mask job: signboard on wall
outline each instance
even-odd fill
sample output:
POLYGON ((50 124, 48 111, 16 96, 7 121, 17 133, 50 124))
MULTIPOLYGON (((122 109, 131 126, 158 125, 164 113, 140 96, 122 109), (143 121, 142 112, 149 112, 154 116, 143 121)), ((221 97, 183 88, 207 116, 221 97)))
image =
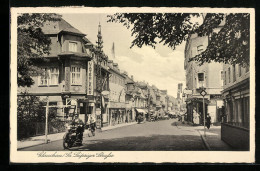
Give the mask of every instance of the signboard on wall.
POLYGON ((94 90, 93 92, 94 88, 93 86, 94 80, 93 81, 94 71, 94 65, 93 60, 92 60, 88 62, 88 67, 87 76, 88 80, 87 89, 87 95, 95 95, 93 94, 94 90))

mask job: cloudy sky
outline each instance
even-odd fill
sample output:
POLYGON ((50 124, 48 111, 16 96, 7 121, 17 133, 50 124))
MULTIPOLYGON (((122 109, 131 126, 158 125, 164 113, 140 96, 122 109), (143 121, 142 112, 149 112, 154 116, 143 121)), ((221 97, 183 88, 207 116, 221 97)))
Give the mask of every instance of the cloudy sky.
POLYGON ((184 58, 184 51, 185 43, 177 47, 174 51, 166 46, 159 44, 154 50, 152 47, 144 46, 141 49, 135 46, 130 49, 131 43, 133 39, 131 36, 131 31, 119 23, 107 23, 108 18, 107 17, 108 14, 62 14, 62 17, 73 26, 82 32, 86 34, 88 39, 94 44, 97 40, 97 35, 98 25, 100 21, 102 29, 102 33, 104 44, 103 50, 109 57, 109 59, 113 60, 118 63, 120 69, 126 71, 130 75, 134 75, 134 81, 147 81, 150 85, 154 85, 161 89, 167 89, 169 95, 176 97, 177 95, 177 83, 185 83, 184 58), (115 59, 111 56, 112 45, 114 41, 115 47, 115 59))

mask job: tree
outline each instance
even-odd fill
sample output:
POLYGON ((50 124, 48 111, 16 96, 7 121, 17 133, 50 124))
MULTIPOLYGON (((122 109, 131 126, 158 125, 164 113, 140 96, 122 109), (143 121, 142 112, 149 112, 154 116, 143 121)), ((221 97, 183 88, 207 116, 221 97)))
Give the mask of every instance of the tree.
POLYGON ((211 62, 211 61, 228 63, 233 64, 238 64, 248 66, 249 64, 249 49, 250 45, 249 41, 250 33, 250 15, 247 13, 225 14, 221 13, 212 13, 206 14, 194 13, 190 14, 186 13, 117 13, 113 15, 108 15, 108 22, 116 22, 121 23, 129 29, 131 28, 132 36, 135 36, 131 46, 132 47, 136 45, 141 48, 144 44, 155 48, 158 42, 168 46, 174 49, 184 41, 188 41, 190 34, 198 34, 198 36, 209 36, 209 42, 206 50, 200 54, 190 59, 190 61, 198 61, 201 65, 206 62, 211 62), (214 29, 218 28, 222 20, 225 24, 221 27, 219 32, 215 32, 214 29), (199 18, 203 18, 201 25, 198 21, 199 18))
POLYGON ((17 33, 18 37, 17 44, 17 67, 18 73, 17 78, 18 86, 23 86, 23 87, 27 86, 29 87, 35 83, 31 77, 34 73, 39 71, 35 65, 33 65, 33 60, 38 59, 43 60, 44 55, 49 53, 51 41, 49 37, 48 37, 43 33, 41 28, 46 21, 55 21, 59 20, 60 15, 54 14, 48 14, 34 13, 32 14, 26 13, 19 15, 17 19, 17 33))
MULTIPOLYGON (((27 93, 28 92, 23 92, 22 95, 17 97, 17 133, 18 131, 17 138, 20 139, 29 137, 35 135, 37 123, 44 123, 46 118, 46 106, 46 100, 40 100, 40 98, 36 96, 32 96, 27 93)), ((48 118, 48 122, 53 122, 58 121, 57 117, 57 108, 53 107, 52 107, 50 108, 49 109, 48 118)))

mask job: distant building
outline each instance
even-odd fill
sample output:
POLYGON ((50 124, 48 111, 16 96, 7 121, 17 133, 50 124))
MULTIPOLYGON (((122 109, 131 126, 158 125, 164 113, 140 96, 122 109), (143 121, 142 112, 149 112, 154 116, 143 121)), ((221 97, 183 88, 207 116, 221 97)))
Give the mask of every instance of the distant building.
POLYGON ((223 122, 221 126, 221 138, 230 145, 235 148, 243 150, 249 150, 249 136, 250 130, 249 132, 250 110, 250 76, 249 67, 242 67, 238 65, 234 65, 224 64, 224 90, 222 91, 224 102, 225 109, 223 112, 224 115, 222 119, 223 122))
POLYGON ((109 99, 110 99, 108 107, 109 109, 109 114, 108 119, 109 125, 119 124, 121 123, 125 123, 126 119, 126 108, 125 103, 126 91, 125 78, 126 78, 124 74, 120 72, 120 70, 117 63, 115 63, 111 60, 108 61, 109 70, 111 74, 110 79, 109 77, 110 89, 109 99))

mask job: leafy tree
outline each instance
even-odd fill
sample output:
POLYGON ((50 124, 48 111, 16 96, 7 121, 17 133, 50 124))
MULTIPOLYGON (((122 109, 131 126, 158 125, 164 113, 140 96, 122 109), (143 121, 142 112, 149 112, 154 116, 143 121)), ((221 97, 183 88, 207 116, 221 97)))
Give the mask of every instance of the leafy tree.
MULTIPOLYGON (((40 98, 36 96, 30 96, 26 93, 28 92, 24 92, 22 96, 18 96, 17 103, 17 119, 18 123, 17 125, 18 139, 34 136, 36 131, 36 123, 45 123, 46 115, 46 108, 43 106, 46 106, 46 100, 40 100, 40 98)), ((53 107, 49 108, 48 119, 49 122, 53 122, 58 121, 56 115, 57 117, 57 108, 53 107)))
POLYGON ((38 72, 37 67, 33 65, 33 59, 37 59, 44 60, 42 58, 45 54, 49 54, 50 46, 51 42, 50 38, 43 33, 41 28, 46 21, 55 21, 59 20, 60 15, 48 13, 43 14, 39 13, 35 13, 31 14, 27 13, 23 13, 18 16, 17 21, 17 33, 18 37, 17 44, 17 61, 18 69, 17 67, 18 73, 18 86, 30 86, 35 83, 31 77, 33 73, 38 72))
POLYGON ((191 34, 198 34, 198 36, 208 36, 209 40, 207 49, 200 54, 190 59, 190 61, 194 60, 199 62, 201 65, 205 62, 211 62, 211 61, 228 63, 232 64, 249 65, 249 49, 250 45, 249 42, 250 32, 250 15, 247 13, 237 13, 233 14, 213 13, 206 14, 194 13, 191 14, 187 13, 117 13, 113 15, 108 15, 108 22, 116 22, 121 23, 129 29, 131 28, 132 36, 136 36, 133 41, 131 47, 135 46, 141 47, 145 45, 151 46, 155 48, 158 42, 168 46, 173 49, 184 41, 188 40, 191 34), (219 32, 213 31, 220 26, 218 25, 223 21, 224 23, 223 27, 221 27, 219 32), (202 24, 197 20, 201 18, 203 20, 202 24))

